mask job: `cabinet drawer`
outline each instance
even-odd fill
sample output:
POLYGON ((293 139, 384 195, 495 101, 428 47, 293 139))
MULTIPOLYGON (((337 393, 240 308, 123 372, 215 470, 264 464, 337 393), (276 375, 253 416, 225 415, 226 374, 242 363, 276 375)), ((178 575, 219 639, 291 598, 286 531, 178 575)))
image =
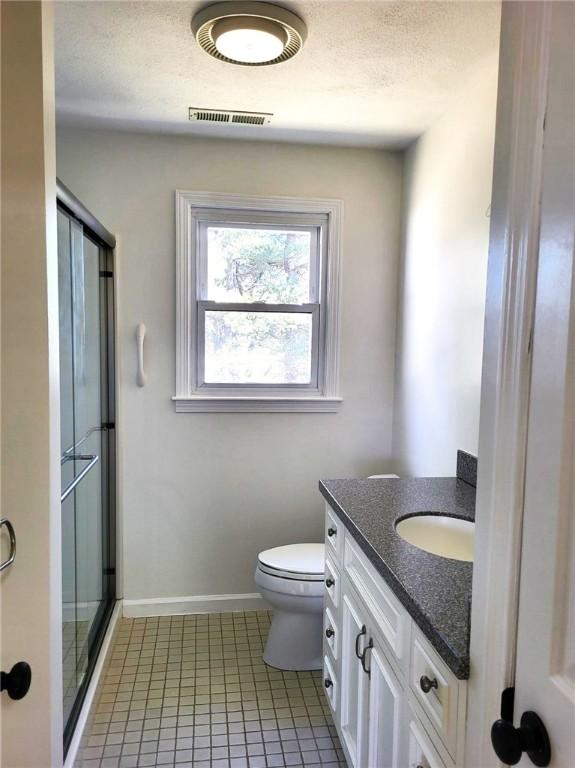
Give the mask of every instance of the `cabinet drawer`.
POLYGON ((358 591, 372 616, 381 634, 389 646, 393 655, 402 667, 406 661, 408 640, 409 619, 405 610, 381 577, 350 537, 346 536, 344 552, 345 572, 358 591))
POLYGON ((411 647, 410 686, 418 702, 436 730, 451 755, 455 756, 457 751, 458 719, 458 700, 462 683, 455 677, 421 633, 419 629, 414 627, 411 647))
POLYGON ((325 569, 325 593, 327 597, 326 606, 332 605, 336 612, 340 602, 341 586, 341 578, 338 570, 330 560, 326 558, 325 569))
POLYGON ((340 632, 332 611, 329 607, 326 606, 324 618, 324 630, 325 644, 329 649, 334 660, 337 661, 339 653, 340 632))
POLYGON ((338 681, 332 665, 327 655, 324 658, 324 685, 327 698, 333 713, 335 714, 337 710, 338 681))
POLYGON ((447 768, 445 764, 420 725, 412 716, 410 716, 409 727, 409 760, 408 764, 409 768, 447 768))
POLYGON ((342 560, 344 540, 344 528, 343 524, 333 512, 330 507, 326 504, 325 536, 326 550, 339 565, 342 560))

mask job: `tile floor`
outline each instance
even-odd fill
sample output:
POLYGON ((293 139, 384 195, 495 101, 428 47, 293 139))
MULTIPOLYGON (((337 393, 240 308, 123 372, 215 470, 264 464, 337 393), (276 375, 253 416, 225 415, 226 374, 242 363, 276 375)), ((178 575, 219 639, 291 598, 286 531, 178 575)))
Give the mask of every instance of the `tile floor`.
POLYGON ((261 656, 270 623, 269 611, 121 620, 76 762, 77 768, 125 768, 145 766, 175 766, 179 768, 299 768, 340 768, 346 765, 323 691, 321 672, 282 672, 264 665, 261 656))

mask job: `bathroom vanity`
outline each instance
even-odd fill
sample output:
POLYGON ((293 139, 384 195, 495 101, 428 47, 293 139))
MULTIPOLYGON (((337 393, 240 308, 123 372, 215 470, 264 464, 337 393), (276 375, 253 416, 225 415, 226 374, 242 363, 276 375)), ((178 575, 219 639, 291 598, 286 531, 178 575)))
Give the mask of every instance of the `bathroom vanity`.
POLYGON ((397 522, 414 513, 433 512, 469 521, 474 519, 475 487, 457 478, 379 480, 337 480, 320 482, 320 489, 326 500, 325 552, 324 683, 338 733, 350 768, 450 768, 463 765, 467 690, 472 564, 431 554, 405 541, 396 531, 397 522))

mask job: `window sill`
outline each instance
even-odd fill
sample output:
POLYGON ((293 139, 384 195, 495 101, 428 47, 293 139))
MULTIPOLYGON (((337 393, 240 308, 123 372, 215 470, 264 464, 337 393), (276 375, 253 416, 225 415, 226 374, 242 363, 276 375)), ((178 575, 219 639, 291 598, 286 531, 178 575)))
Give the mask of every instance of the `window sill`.
POLYGON ((338 411, 342 402, 342 397, 324 397, 320 396, 310 397, 260 397, 202 396, 176 396, 172 398, 177 413, 214 413, 218 412, 247 413, 334 413, 338 411))

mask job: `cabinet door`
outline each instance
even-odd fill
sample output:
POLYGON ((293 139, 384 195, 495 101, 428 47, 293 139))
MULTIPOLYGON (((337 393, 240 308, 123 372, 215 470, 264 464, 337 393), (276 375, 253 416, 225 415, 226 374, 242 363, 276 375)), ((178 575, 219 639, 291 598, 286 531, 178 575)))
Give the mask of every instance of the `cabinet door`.
POLYGON ((416 719, 411 718, 409 725, 409 755, 408 764, 409 768, 446 768, 445 764, 434 748, 431 742, 416 719))
POLYGON ((383 653, 375 646, 369 653, 370 682, 369 689, 368 740, 368 768, 403 768, 403 744, 405 740, 406 728, 403 691, 383 653))
POLYGON ((356 654, 356 643, 361 651, 367 641, 363 610, 350 588, 345 586, 342 603, 342 634, 341 657, 341 736, 351 762, 350 768, 365 768, 364 751, 364 743, 367 727, 366 719, 369 691, 369 680, 356 654))

